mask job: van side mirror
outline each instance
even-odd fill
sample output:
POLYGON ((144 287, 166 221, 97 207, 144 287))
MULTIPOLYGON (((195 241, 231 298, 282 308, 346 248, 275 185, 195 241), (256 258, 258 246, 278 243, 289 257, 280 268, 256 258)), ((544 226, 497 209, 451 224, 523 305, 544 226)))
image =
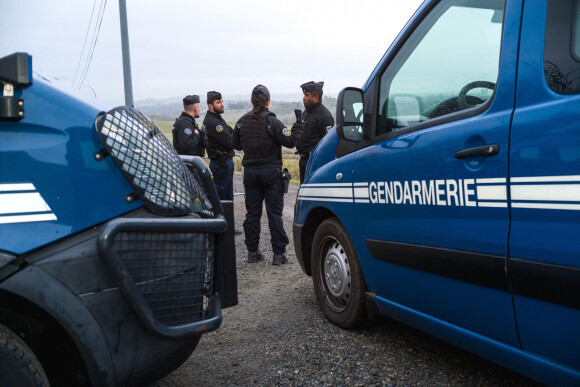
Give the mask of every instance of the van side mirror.
POLYGON ((349 87, 342 90, 339 94, 337 99, 336 118, 337 121, 336 128, 339 138, 350 141, 357 142, 361 141, 363 137, 364 111, 364 95, 362 90, 357 88, 349 87))

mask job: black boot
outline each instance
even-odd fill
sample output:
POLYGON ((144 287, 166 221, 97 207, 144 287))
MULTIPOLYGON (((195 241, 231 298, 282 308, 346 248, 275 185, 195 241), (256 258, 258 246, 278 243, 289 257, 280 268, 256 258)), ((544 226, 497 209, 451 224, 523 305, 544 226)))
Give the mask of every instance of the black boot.
POLYGON ((255 263, 259 261, 264 261, 265 258, 262 252, 258 249, 257 251, 253 252, 248 251, 248 254, 247 263, 255 263))
POLYGON ((279 265, 288 263, 288 259, 286 255, 284 254, 274 254, 273 258, 272 265, 279 265))

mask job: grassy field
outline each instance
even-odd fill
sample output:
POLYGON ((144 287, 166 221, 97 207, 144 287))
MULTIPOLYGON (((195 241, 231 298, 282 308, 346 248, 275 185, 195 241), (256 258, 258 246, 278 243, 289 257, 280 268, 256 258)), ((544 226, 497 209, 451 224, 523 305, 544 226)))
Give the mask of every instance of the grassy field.
MULTIPOLYGON (((299 183, 299 156, 295 154, 295 150, 293 149, 282 148, 283 152, 283 168, 288 168, 289 172, 291 173, 292 179, 291 181, 295 183, 299 183)), ((157 126, 158 126, 169 140, 172 143, 172 135, 171 133, 173 125, 173 122, 167 121, 156 121, 157 126)), ((236 164, 236 173, 241 173, 241 167, 240 160, 237 156, 234 160, 236 164)), ((236 153, 243 157, 243 151, 236 151, 236 153)), ((235 124, 235 122, 228 122, 229 125, 233 127, 235 124)))

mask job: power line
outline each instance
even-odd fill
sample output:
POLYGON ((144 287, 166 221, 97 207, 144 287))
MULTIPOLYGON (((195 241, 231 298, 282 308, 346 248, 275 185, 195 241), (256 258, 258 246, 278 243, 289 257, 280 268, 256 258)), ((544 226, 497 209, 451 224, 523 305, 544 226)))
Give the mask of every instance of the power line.
POLYGON ((93 35, 92 44, 88 58, 86 63, 85 68, 77 87, 80 88, 84 82, 88 73, 98 39, 103 18, 105 9, 106 8, 107 0, 101 0, 101 6, 100 10, 95 27, 93 35))
POLYGON ((89 21, 89 25, 88 23, 87 29, 84 40, 83 45, 75 73, 74 77, 73 78, 73 87, 76 81, 78 72, 81 66, 82 59, 84 54, 87 41, 93 18, 95 8, 96 4, 96 0, 94 0, 90 18, 89 21))
POLYGON ((80 88, 84 82, 88 73, 92 60, 98 39, 101 27, 105 9, 107 4, 107 0, 101 0, 101 4, 99 12, 93 33, 92 42, 90 50, 89 49, 90 54, 88 54, 86 63, 76 88, 80 88))

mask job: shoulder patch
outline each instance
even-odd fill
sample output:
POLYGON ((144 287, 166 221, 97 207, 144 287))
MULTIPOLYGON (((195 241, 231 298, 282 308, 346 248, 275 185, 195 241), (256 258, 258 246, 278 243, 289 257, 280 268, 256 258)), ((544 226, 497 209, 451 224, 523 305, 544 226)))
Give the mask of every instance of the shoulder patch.
POLYGON ((217 125, 216 130, 218 133, 223 131, 223 126, 221 125, 217 125))
POLYGON ((184 131, 185 134, 190 135, 192 134, 192 129, 189 128, 185 128, 184 131))
POLYGON ((291 134, 291 129, 287 128, 288 127, 284 127, 284 129, 282 131, 285 136, 290 136, 291 134))

